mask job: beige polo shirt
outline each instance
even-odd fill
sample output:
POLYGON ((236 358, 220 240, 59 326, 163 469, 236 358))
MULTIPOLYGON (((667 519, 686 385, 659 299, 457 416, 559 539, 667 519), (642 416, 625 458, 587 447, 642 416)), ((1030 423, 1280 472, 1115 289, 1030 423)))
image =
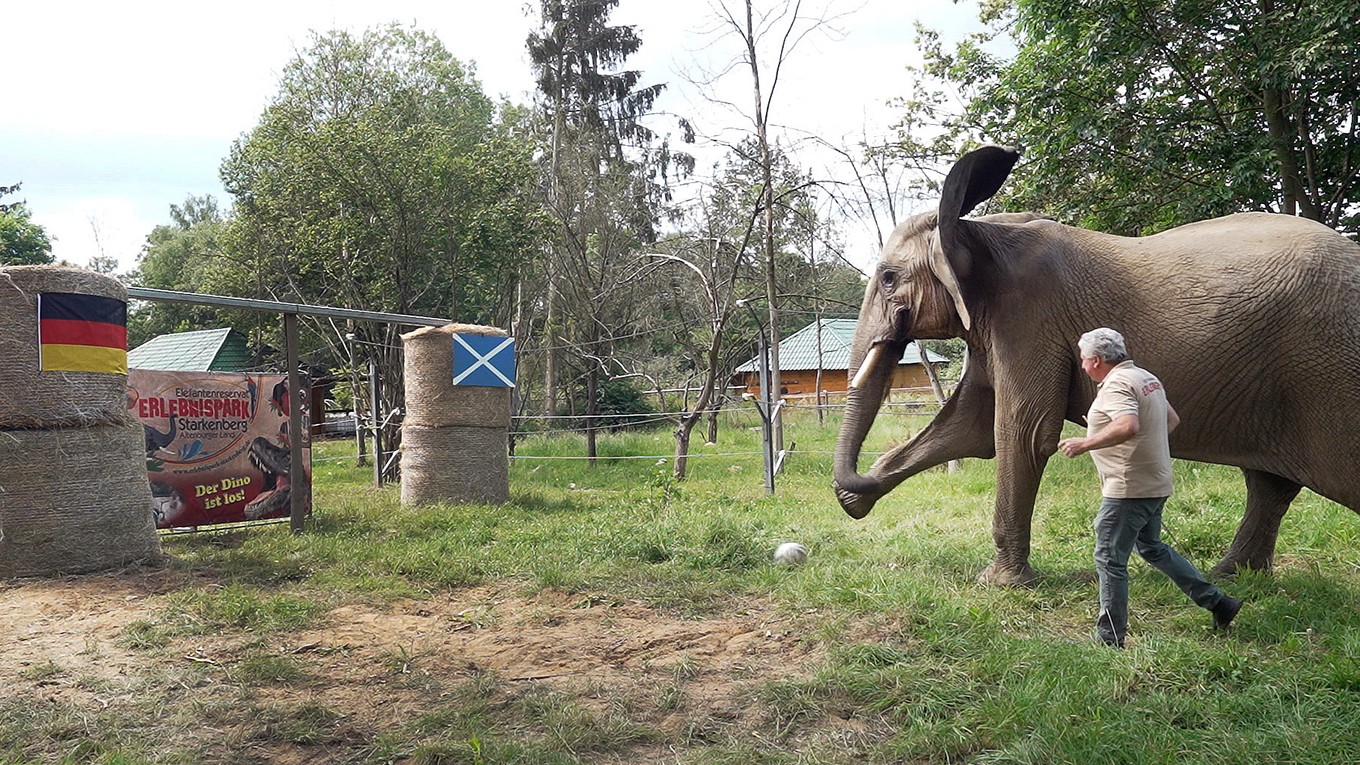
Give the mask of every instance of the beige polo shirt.
POLYGON ((1137 414, 1139 421, 1139 433, 1123 443, 1090 452, 1101 476, 1102 496, 1112 498, 1142 498, 1171 496, 1172 490, 1172 466, 1168 443, 1168 401, 1161 382, 1156 376, 1127 360, 1113 368, 1099 387, 1097 395, 1087 415, 1088 437, 1097 434, 1118 417, 1128 414, 1137 414))

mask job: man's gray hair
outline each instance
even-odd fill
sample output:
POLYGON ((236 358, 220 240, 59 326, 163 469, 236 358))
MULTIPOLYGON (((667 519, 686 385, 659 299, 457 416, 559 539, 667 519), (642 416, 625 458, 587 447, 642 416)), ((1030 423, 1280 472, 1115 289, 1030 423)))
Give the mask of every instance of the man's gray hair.
POLYGON ((1099 358, 1111 365, 1119 363, 1129 358, 1124 339, 1120 333, 1110 328, 1101 327, 1087 332, 1080 337, 1077 345, 1083 358, 1099 358))

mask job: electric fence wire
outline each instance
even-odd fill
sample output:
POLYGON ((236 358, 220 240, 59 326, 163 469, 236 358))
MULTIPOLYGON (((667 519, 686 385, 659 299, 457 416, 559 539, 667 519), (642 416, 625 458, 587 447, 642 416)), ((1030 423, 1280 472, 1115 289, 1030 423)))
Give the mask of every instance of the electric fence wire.
MULTIPOLYGON (((511 419, 523 421, 548 420, 580 420, 590 416, 596 419, 653 417, 659 419, 675 419, 688 416, 693 412, 687 410, 664 412, 613 413, 544 415, 512 415, 511 419)), ((931 401, 920 402, 885 402, 881 408, 918 409, 927 409, 938 408, 941 404, 931 401)), ((755 413, 754 408, 734 407, 725 407, 719 411, 719 415, 731 415, 735 413, 755 413)), ((817 404, 802 404, 791 401, 786 396, 785 407, 789 410, 818 408, 817 404)), ((820 404, 821 409, 845 409, 847 404, 820 404)))
MULTIPOLYGON (((593 458, 582 455, 527 455, 519 454, 509 455, 510 461, 622 461, 633 460, 668 461, 676 456, 672 453, 665 454, 641 455, 598 455, 593 458)), ((761 451, 731 451, 729 452, 689 452, 684 456, 688 459, 727 458, 734 457, 751 457, 763 455, 761 451)), ((324 462, 357 461, 359 455, 355 453, 340 456, 311 459, 313 463, 324 462)), ((817 450, 797 449, 791 454, 831 456, 835 453, 830 450, 817 450)), ((882 455, 886 452, 865 450, 860 453, 865 457, 882 455)), ((372 455, 363 455, 370 459, 372 455)), ((394 454, 400 454, 399 450, 394 454)))

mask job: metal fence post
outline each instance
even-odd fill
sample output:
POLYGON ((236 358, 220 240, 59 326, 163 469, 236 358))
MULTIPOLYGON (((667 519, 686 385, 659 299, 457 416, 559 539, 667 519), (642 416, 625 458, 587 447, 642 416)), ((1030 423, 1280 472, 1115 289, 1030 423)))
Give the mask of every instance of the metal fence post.
POLYGON ((380 394, 378 368, 376 361, 370 361, 369 365, 370 403, 370 415, 372 423, 373 447, 374 482, 375 487, 382 488, 384 477, 384 458, 382 440, 381 398, 380 394))
POLYGON ((759 337, 759 399, 758 406, 762 419, 762 452, 766 493, 770 495, 774 494, 774 485, 775 467, 774 463, 773 414, 770 397, 771 387, 769 376, 768 342, 762 330, 759 337))
POLYGON ((289 441, 290 529, 296 535, 304 530, 306 508, 309 497, 305 493, 308 482, 304 479, 302 415, 303 402, 309 400, 304 395, 299 368, 298 315, 290 312, 283 315, 284 322, 289 416, 287 427, 289 441))

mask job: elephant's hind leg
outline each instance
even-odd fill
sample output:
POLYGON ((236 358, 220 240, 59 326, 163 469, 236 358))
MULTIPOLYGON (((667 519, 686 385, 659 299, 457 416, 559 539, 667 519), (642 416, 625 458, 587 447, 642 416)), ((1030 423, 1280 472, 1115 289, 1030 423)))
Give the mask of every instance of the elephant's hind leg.
POLYGON ((1280 524, 1290 504, 1303 487, 1299 484, 1271 473, 1243 468, 1247 489, 1245 513, 1232 544, 1222 560, 1210 572, 1215 576, 1231 575, 1239 569, 1270 570, 1280 524))

